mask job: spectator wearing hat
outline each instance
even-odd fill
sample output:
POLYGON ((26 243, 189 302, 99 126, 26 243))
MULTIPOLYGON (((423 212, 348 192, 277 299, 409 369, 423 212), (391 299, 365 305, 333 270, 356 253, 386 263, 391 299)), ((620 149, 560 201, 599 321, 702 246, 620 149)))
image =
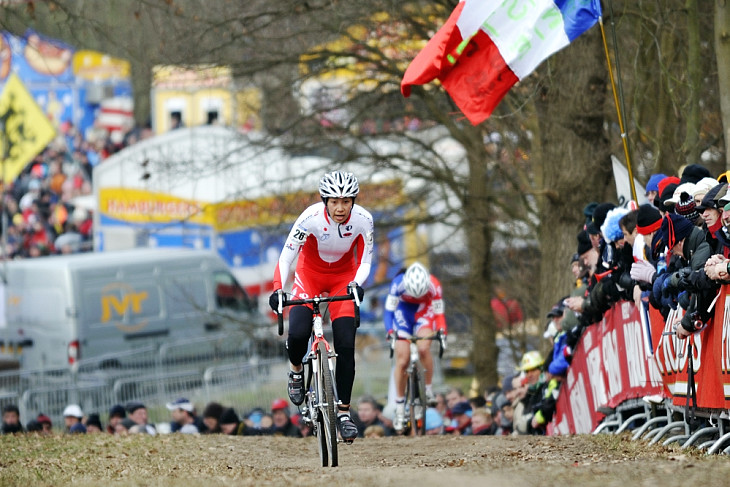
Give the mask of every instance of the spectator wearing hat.
POLYGON ((279 398, 274 400, 271 406, 272 424, 272 434, 275 436, 284 436, 288 437, 301 438, 302 434, 299 428, 291 421, 290 414, 289 405, 287 400, 279 398))
POLYGON ((73 434, 84 434, 87 432, 86 428, 82 422, 83 417, 83 413, 80 407, 76 404, 70 404, 64 409, 63 414, 66 432, 73 434))
POLYGON ((700 213, 703 223, 706 239, 711 248, 711 253, 727 255, 730 250, 730 239, 723 229, 722 218, 723 210, 719 201, 726 193, 727 188, 727 184, 723 183, 719 183, 709 190, 697 207, 697 211, 700 213))
POLYGON ((519 378, 519 385, 516 387, 517 391, 517 400, 514 407, 514 417, 513 422, 514 430, 521 434, 526 434, 531 433, 530 424, 535 410, 541 399, 541 391, 546 378, 542 369, 545 361, 542 355, 539 351, 533 350, 523 354, 518 370, 521 372, 519 378))
POLYGON ((222 433, 228 435, 238 435, 240 434, 239 430, 242 429, 242 425, 245 426, 240 420, 238 416, 233 408, 228 408, 224 410, 219 419, 219 423, 222 433))
POLYGON ((116 434, 116 425, 126 418, 126 413, 125 408, 121 405, 118 404, 111 407, 109 411, 109 417, 107 425, 106 431, 111 434, 116 434))
POLYGON ((7 434, 22 433, 24 430, 20 420, 20 415, 19 408, 13 404, 8 404, 3 408, 2 415, 2 421, 1 434, 7 434))
POLYGON ((658 183, 662 180, 667 177, 666 175, 661 173, 652 174, 649 179, 646 186, 646 191, 645 195, 649 203, 650 204, 654 204, 654 200, 658 195, 659 192, 658 183))
POLYGON ((174 433, 179 432, 185 434, 195 434, 201 432, 198 424, 202 425, 202 421, 196 416, 194 405, 186 398, 182 397, 166 404, 167 409, 170 411, 172 418, 170 425, 170 431, 174 433))
POLYGON ((643 236, 645 245, 643 255, 645 260, 656 263, 660 251, 664 249, 662 244, 660 248, 658 241, 655 238, 661 226, 662 214, 656 207, 646 204, 640 206, 637 212, 637 218, 636 227, 637 233, 643 236))
POLYGON ((202 420, 206 427, 204 433, 207 434, 221 433, 219 422, 219 419, 224 410, 223 406, 216 402, 209 402, 203 411, 202 420))
POLYGON ((696 327, 691 315, 696 311, 696 317, 705 324, 709 319, 711 314, 707 310, 714 298, 719 286, 706 275, 704 268, 711 254, 711 249, 705 238, 704 232, 679 215, 670 214, 662 222, 660 230, 668 250, 673 257, 666 273, 660 273, 654 281, 652 293, 653 303, 665 314, 678 303, 686 312, 681 324, 683 329, 677 329, 677 337, 684 337, 694 332, 696 327))
POLYGON ((457 435, 467 435, 471 434, 471 421, 472 407, 468 401, 461 401, 456 404, 450 409, 451 417, 451 422, 445 429, 445 434, 457 435))
POLYGON ((668 206, 664 204, 664 201, 670 199, 673 195, 676 188, 681 183, 679 178, 674 176, 668 176, 660 181, 658 184, 658 195, 654 200, 654 204, 662 213, 666 213, 667 211, 671 211, 671 204, 668 206))
POLYGON ((679 171, 681 183, 689 182, 692 183, 696 183, 704 178, 710 178, 711 174, 707 168, 699 164, 689 164, 680 169, 679 171))
POLYGON ((425 435, 440 435, 444 434, 444 424, 443 417, 439 411, 434 407, 427 407, 425 414, 425 435))
POLYGON ((157 433, 156 429, 153 425, 148 423, 148 412, 146 407, 143 403, 136 401, 131 401, 126 406, 127 414, 128 418, 134 423, 133 427, 129 428, 129 433, 144 433, 154 435, 157 433))
POLYGON ((552 341, 558 333, 562 330, 562 326, 561 322, 563 318, 565 305, 564 304, 564 300, 570 296, 565 296, 559 300, 553 306, 546 316, 548 320, 545 326, 543 337, 552 341))
POLYGON ((512 402, 507 399, 504 395, 501 395, 496 398, 495 405, 496 409, 493 415, 498 426, 498 428, 494 435, 508 436, 512 434, 513 430, 514 408, 512 402))
POLYGON ((604 221, 608 211, 615 206, 611 203, 602 203, 595 206, 591 221, 586 225, 585 229, 587 232, 593 246, 598 250, 600 255, 602 244, 602 237, 600 228, 604 221))
POLYGON ((37 423, 41 426, 41 431, 44 435, 48 435, 52 433, 52 423, 51 418, 41 412, 36 419, 37 423))
MULTIPOLYGON (((612 208, 607 212, 602 225, 603 243, 604 253, 589 280, 588 287, 584 296, 572 296, 565 300, 566 306, 574 312, 581 314, 580 321, 581 327, 576 329, 570 341, 576 341, 584 327, 599 321, 605 312, 615 303, 623 299, 632 299, 634 295, 634 286, 630 274, 631 265, 633 261, 632 248, 624 245, 624 233, 620 226, 620 219, 627 214, 629 210, 622 208, 612 208)), ((581 238, 579 234, 579 253, 582 249, 581 238)), ((589 267, 592 262, 584 261, 584 266, 589 267)), ((591 253, 586 256, 596 258, 591 253)))
POLYGON ((683 186, 690 185, 694 187, 693 183, 686 183, 680 186, 679 186, 675 193, 680 192, 676 197, 674 211, 677 214, 686 218, 695 225, 702 226, 703 221, 702 220, 699 213, 696 208, 696 204, 689 191, 680 191, 683 186))
POLYGON ((695 184, 695 188, 692 194, 694 200, 697 207, 700 206, 702 201, 708 192, 716 186, 718 185, 718 181, 711 177, 705 177, 699 181, 695 184))
POLYGON ((84 422, 85 428, 86 426, 87 433, 100 433, 104 431, 102 427, 101 421, 98 413, 90 413, 86 418, 84 422))

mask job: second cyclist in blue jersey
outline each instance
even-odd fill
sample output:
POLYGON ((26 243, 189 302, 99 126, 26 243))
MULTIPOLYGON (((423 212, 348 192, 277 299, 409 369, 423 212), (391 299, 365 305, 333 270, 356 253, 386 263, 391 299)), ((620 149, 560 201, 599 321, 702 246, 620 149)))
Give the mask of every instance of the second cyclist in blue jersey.
MULTIPOLYGON (((442 287, 438 279, 430 274, 428 270, 420 263, 414 263, 403 272, 398 274, 393 280, 385 303, 384 318, 385 329, 390 339, 395 332, 401 337, 421 336, 425 337, 432 336, 439 330, 444 337, 446 333, 446 324, 442 294, 442 287)), ((405 422, 405 392, 407 380, 406 371, 409 361, 409 342, 398 340, 395 344, 395 356, 394 379, 396 394, 396 408, 393 428, 397 431, 403 430, 405 422)), ((430 403, 434 397, 432 390, 433 364, 430 339, 417 342, 420 360, 425 370, 426 395, 430 403)))

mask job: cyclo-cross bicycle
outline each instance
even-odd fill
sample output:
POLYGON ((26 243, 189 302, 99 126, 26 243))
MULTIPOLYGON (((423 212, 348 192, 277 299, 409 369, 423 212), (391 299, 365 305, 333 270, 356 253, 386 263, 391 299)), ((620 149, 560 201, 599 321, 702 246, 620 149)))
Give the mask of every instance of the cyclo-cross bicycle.
POLYGON ((425 369, 420 361, 417 342, 423 340, 439 340, 439 360, 442 356, 445 346, 445 339, 440 330, 435 335, 427 336, 419 336, 401 337, 394 333, 391 337, 390 357, 393 357, 396 341, 408 341, 410 345, 410 355, 409 362, 406 372, 408 376, 406 387, 405 403, 406 409, 406 424, 403 433, 412 436, 424 436, 426 430, 425 411, 428 406, 425 385, 425 369))
POLYGON ((355 287, 351 286, 349 295, 327 296, 319 296, 301 299, 285 299, 283 293, 279 293, 278 324, 278 333, 283 336, 283 307, 298 305, 311 305, 313 312, 313 324, 309 350, 302 362, 306 369, 305 377, 305 402, 301 413, 302 421, 312 426, 314 435, 318 438, 319 451, 322 465, 336 467, 338 463, 336 418, 337 420, 337 406, 340 402, 336 387, 335 374, 335 352, 323 335, 323 317, 320 311, 320 304, 328 302, 354 300, 355 324, 359 325, 359 309, 360 303, 355 287))

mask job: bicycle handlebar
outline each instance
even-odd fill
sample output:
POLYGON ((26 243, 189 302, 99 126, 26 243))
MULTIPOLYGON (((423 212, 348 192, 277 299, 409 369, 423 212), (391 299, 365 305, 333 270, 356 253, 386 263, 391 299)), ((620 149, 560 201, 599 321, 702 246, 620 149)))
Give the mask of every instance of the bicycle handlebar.
POLYGON ((360 300, 354 287, 350 287, 351 293, 346 295, 326 296, 316 296, 311 298, 297 299, 285 299, 283 291, 278 290, 279 302, 278 311, 276 312, 278 320, 278 334, 283 336, 283 308, 288 306, 314 304, 317 306, 321 303, 325 303, 337 301, 354 301, 355 317, 356 327, 359 327, 360 319, 360 300))
POLYGON ((413 343, 423 340, 439 340, 439 359, 441 359, 443 355, 444 349, 446 348, 445 337, 441 332, 441 330, 438 330, 435 335, 425 337, 419 336, 403 337, 399 336, 395 331, 389 340, 391 342, 390 353, 390 358, 392 358, 394 352, 395 342, 399 340, 403 341, 407 341, 413 343))

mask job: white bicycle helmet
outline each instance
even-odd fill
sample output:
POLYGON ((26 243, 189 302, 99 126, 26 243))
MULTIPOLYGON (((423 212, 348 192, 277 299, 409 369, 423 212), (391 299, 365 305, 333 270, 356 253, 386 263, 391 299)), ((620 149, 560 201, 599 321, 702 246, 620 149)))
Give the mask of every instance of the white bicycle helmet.
POLYGON ((403 280, 405 291, 408 295, 418 299, 423 296, 428 292, 430 283, 430 272, 421 264, 417 262, 407 268, 403 280))
POLYGON ((357 178, 351 172, 334 171, 324 175, 321 179, 319 185, 320 194, 323 199, 332 198, 355 198, 359 192, 359 186, 357 178))

